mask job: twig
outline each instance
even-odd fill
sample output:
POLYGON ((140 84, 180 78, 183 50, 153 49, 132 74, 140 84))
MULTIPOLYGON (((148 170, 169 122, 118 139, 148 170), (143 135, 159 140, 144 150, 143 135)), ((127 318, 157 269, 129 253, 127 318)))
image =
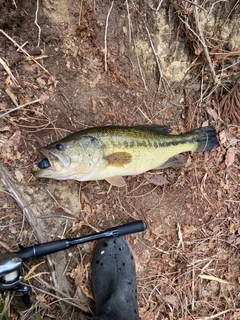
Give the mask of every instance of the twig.
POLYGON ((17 9, 17 6, 15 0, 13 0, 13 3, 16 9, 17 9))
MULTIPOLYGON (((62 206, 53 195, 47 188, 47 191, 49 194, 61 209, 67 214, 67 217, 64 218, 69 219, 73 219, 78 221, 79 223, 81 220, 81 219, 73 214, 72 212, 65 207, 62 206)), ((45 217, 49 218, 48 216, 45 217)), ((52 215, 51 216, 52 218, 52 215)), ((59 218, 59 215, 58 216, 59 218)))
POLYGON ((28 41, 27 41, 21 45, 20 48, 17 49, 17 52, 21 51, 22 48, 28 44, 28 41))
POLYGON ((0 62, 10 77, 14 83, 17 87, 21 87, 20 86, 18 82, 13 75, 10 69, 7 65, 2 58, 0 58, 0 62))
POLYGON ((207 14, 208 11, 206 9, 199 5, 192 2, 193 1, 185 0, 187 2, 191 4, 192 5, 196 6, 200 9, 206 12, 207 14))
POLYGON ((39 230, 37 226, 38 225, 34 215, 32 211, 28 206, 28 205, 22 197, 20 192, 17 187, 11 180, 8 174, 0 162, 0 178, 5 187, 8 191, 11 194, 18 204, 22 209, 26 217, 28 222, 33 230, 39 242, 44 242, 44 238, 42 234, 39 230))
POLYGON ((195 19, 197 27, 203 48, 204 52, 210 68, 210 72, 211 71, 214 83, 215 84, 220 84, 220 82, 216 75, 212 62, 210 57, 206 43, 204 38, 200 23, 199 19, 198 8, 197 0, 193 0, 194 6, 194 11, 195 19))
POLYGON ((216 314, 211 316, 198 318, 197 316, 196 320, 209 320, 217 318, 220 316, 229 312, 231 312, 234 310, 232 309, 227 309, 229 310, 225 310, 220 312, 216 314))
POLYGON ((192 274, 192 282, 191 289, 192 295, 191 308, 192 313, 195 309, 195 298, 194 300, 195 294, 195 268, 193 265, 192 274))
POLYGON ((131 23, 130 14, 128 2, 127 0, 125 1, 127 10, 128 18, 129 33, 129 42, 131 43, 132 42, 131 35, 131 23))
POLYGON ((113 5, 114 1, 112 1, 110 8, 107 15, 106 22, 105 32, 104 39, 105 47, 104 54, 105 68, 105 72, 107 72, 107 36, 108 22, 109 18, 113 5))
POLYGON ((228 20, 231 15, 236 8, 239 4, 239 2, 240 0, 237 0, 234 5, 233 7, 230 11, 227 17, 221 27, 223 28, 223 27, 228 20))
POLYGON ((235 66, 240 63, 240 61, 237 62, 227 67, 220 70, 220 72, 226 71, 226 70, 235 66))
POLYGON ((137 108, 141 113, 147 120, 147 121, 151 123, 151 119, 138 107, 137 108))
POLYGON ((38 16, 39 4, 39 0, 37 0, 37 6, 35 14, 35 20, 34 22, 38 28, 38 40, 37 47, 41 46, 40 45, 40 43, 41 29, 37 21, 38 16))
MULTIPOLYGON (((8 111, 1 115, 0 114, 0 118, 1 118, 10 113, 17 110, 32 104, 39 102, 41 102, 41 99, 39 99, 26 103, 23 105, 16 106, 16 108, 14 108, 8 111)), ((13 101, 15 105, 17 104, 13 101)))
POLYGON ((181 244, 183 250, 185 250, 185 248, 182 235, 180 224, 178 222, 177 226, 178 232, 178 237, 179 241, 177 247, 177 248, 180 247, 181 244))
POLYGON ((202 44, 203 46, 204 44, 203 45, 202 41, 198 34, 191 28, 187 22, 183 20, 179 15, 178 17, 186 26, 197 38, 202 44))
POLYGON ((7 38, 17 47, 26 55, 33 61, 43 70, 49 75, 51 75, 49 71, 45 68, 35 59, 25 50, 14 40, 9 36, 1 29, 0 28, 0 32, 7 38))
POLYGON ((165 84, 164 80, 165 80, 162 72, 161 65, 158 54, 157 53, 153 44, 150 33, 146 25, 146 22, 145 24, 145 28, 148 34, 149 39, 151 46, 152 49, 157 63, 159 74, 160 76, 158 85, 159 87, 158 89, 160 89, 160 85, 162 81, 162 83, 165 90, 166 88, 165 89, 165 84))
POLYGON ((41 279, 40 283, 42 282, 45 286, 46 287, 50 290, 56 291, 58 294, 62 296, 62 297, 59 296, 52 293, 51 291, 47 291, 38 287, 34 287, 34 289, 38 291, 53 297, 58 300, 55 302, 59 302, 62 301, 71 305, 78 308, 84 312, 90 312, 90 309, 86 307, 82 301, 77 298, 73 297, 69 297, 66 293, 60 290, 55 286, 50 285, 49 283, 41 279))
POLYGON ((159 10, 162 4, 163 0, 160 0, 160 1, 156 10, 156 11, 160 11, 159 10))
POLYGON ((78 26, 80 26, 81 21, 82 11, 83 0, 82 0, 80 5, 79 14, 78 22, 78 26))
POLYGON ((144 87, 146 91, 147 93, 148 91, 148 90, 144 76, 143 71, 141 67, 139 58, 138 53, 136 47, 135 41, 133 40, 134 47, 136 55, 138 66, 141 77, 144 87))

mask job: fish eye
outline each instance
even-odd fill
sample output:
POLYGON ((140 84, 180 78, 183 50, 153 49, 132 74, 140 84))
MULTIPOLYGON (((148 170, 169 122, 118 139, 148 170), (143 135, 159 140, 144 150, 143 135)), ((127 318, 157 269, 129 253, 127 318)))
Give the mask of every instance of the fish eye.
POLYGON ((62 151, 64 148, 63 144, 58 144, 57 143, 56 148, 58 151, 62 151))

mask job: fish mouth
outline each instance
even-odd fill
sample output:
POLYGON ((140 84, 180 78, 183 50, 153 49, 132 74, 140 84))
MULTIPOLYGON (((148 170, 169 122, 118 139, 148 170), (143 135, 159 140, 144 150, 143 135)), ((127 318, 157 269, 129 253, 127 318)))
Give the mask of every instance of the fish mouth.
POLYGON ((42 170, 51 170, 57 172, 55 171, 60 171, 60 170, 69 166, 71 162, 69 157, 64 157, 64 156, 59 154, 52 151, 49 151, 44 149, 40 149, 39 152, 40 152, 46 157, 38 163, 38 167, 42 170), (41 163, 44 161, 45 161, 45 166, 44 163, 42 167, 41 163))
POLYGON ((51 158, 49 153, 43 149, 40 149, 39 151, 44 157, 45 155, 45 159, 42 160, 38 163, 38 167, 41 171, 44 170, 51 170, 55 171, 54 168, 53 162, 51 158), (47 167, 43 167, 42 168, 41 163, 45 160, 47 161, 49 165, 47 167))

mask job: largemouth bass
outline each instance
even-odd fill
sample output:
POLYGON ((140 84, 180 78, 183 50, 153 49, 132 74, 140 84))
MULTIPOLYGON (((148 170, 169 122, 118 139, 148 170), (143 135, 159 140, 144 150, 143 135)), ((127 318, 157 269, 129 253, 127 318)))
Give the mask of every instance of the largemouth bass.
POLYGON ((105 179, 111 184, 120 187, 126 186, 123 176, 140 174, 149 170, 170 166, 172 157, 180 153, 188 151, 200 152, 213 150, 212 148, 219 145, 214 127, 210 126, 200 128, 181 135, 172 135, 170 127, 154 125, 140 125, 131 127, 117 126, 95 127, 79 131, 45 147, 39 150, 46 157, 38 165, 41 170, 35 171, 33 176, 41 178, 50 178, 60 180, 74 179, 80 181, 100 180, 105 179))

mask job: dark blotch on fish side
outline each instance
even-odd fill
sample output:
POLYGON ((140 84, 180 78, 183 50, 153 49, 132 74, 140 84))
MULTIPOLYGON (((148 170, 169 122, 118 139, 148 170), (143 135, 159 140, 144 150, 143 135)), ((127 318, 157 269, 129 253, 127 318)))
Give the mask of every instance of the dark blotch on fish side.
POLYGON ((46 157, 45 159, 41 160, 38 165, 39 168, 42 169, 49 168, 51 166, 49 161, 46 157))

